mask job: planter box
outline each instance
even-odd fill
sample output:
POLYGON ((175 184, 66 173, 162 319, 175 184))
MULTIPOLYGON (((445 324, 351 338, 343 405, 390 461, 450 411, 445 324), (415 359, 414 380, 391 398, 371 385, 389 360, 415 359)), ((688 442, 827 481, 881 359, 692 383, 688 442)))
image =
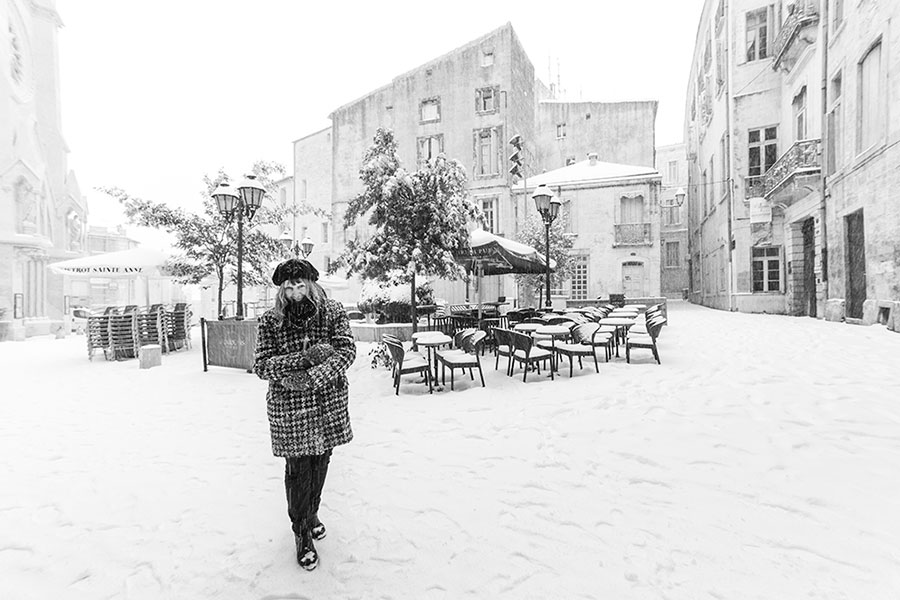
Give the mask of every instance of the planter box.
POLYGON ((350 326, 355 340, 359 342, 380 342, 383 334, 387 333, 398 337, 403 341, 411 340, 412 328, 412 323, 389 323, 385 324, 363 323, 351 323, 350 326))

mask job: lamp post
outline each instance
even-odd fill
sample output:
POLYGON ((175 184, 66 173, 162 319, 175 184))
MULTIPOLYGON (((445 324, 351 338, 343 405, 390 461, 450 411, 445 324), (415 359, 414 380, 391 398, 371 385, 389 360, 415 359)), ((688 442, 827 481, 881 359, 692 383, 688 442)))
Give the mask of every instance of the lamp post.
POLYGON ((550 251, 549 234, 551 225, 558 215, 561 202, 546 185, 542 184, 537 187, 532 195, 537 209, 542 218, 545 228, 545 246, 546 268, 545 280, 546 284, 546 308, 552 307, 550 281, 550 251))
POLYGON ((245 215, 249 222, 261 206, 266 192, 262 185, 257 182, 255 175, 247 175, 240 183, 235 191, 226 180, 220 183, 212 195, 221 214, 229 221, 236 216, 237 220, 237 302, 236 319, 241 321, 244 317, 243 304, 243 222, 245 215))
POLYGON ((304 259, 307 259, 314 249, 315 243, 308 237, 306 237, 298 243, 294 241, 293 237, 288 236, 287 232, 282 236, 281 240, 289 251, 293 253, 296 258, 302 253, 304 259))

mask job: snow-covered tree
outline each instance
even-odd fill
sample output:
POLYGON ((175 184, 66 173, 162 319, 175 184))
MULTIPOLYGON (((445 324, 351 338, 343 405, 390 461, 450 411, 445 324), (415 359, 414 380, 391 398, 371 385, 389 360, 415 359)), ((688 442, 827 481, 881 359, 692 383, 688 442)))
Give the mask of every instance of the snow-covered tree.
POLYGON ((416 274, 447 279, 458 279, 465 276, 464 268, 453 260, 453 256, 466 250, 469 244, 468 223, 480 219, 481 212, 467 192, 465 169, 459 161, 449 159, 441 154, 416 171, 410 172, 403 168, 397 155, 397 145, 392 130, 379 128, 374 137, 374 143, 365 154, 360 176, 365 186, 363 193, 350 201, 345 216, 345 226, 350 228, 367 215, 371 233, 366 239, 347 239, 346 248, 333 264, 332 269, 346 268, 347 276, 358 274, 363 278, 388 283, 411 283, 412 320, 415 328, 415 302, 413 292, 416 274))
MULTIPOLYGON (((120 202, 130 223, 140 226, 165 230, 175 236, 175 246, 180 252, 167 266, 176 280, 182 283, 198 284, 211 274, 217 278, 217 314, 222 313, 222 294, 226 281, 236 282, 237 256, 237 234, 236 219, 228 220, 221 215, 211 195, 219 183, 228 179, 222 169, 214 177, 205 174, 202 210, 199 214, 172 207, 164 203, 135 197, 118 187, 98 188, 120 202)), ((267 281, 270 274, 270 263, 282 256, 285 250, 278 239, 267 234, 260 225, 282 224, 285 212, 274 200, 276 196, 274 182, 283 176, 284 167, 274 162, 257 161, 251 171, 267 192, 261 207, 249 223, 245 219, 243 237, 244 244, 243 281, 245 286, 259 285, 267 281)))
MULTIPOLYGON (((550 277, 552 287, 560 287, 571 275, 571 265, 569 251, 573 245, 573 237, 571 233, 567 233, 568 224, 566 214, 562 214, 551 224, 549 237, 550 243, 550 258, 556 261, 556 266, 550 277)), ((526 222, 524 228, 518 233, 518 241, 533 247, 543 256, 545 252, 546 242, 545 227, 543 221, 539 215, 532 215, 526 222)), ((517 274, 516 278, 520 288, 526 290, 530 293, 540 291, 539 297, 543 299, 538 303, 541 307, 544 303, 543 296, 545 287, 545 274, 517 274)))

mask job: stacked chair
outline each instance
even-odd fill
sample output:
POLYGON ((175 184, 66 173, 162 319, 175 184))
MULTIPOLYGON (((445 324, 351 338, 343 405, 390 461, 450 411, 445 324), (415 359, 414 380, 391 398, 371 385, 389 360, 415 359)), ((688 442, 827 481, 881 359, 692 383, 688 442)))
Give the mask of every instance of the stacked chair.
POLYGON ((639 349, 647 349, 651 350, 658 364, 661 364, 657 344, 657 339, 661 332, 663 326, 667 323, 667 318, 662 314, 660 305, 656 305, 647 309, 645 313, 645 325, 637 324, 631 328, 625 340, 626 358, 626 362, 630 363, 630 356, 632 348, 639 349))
POLYGON ((123 308, 112 306, 105 307, 100 314, 92 314, 87 317, 86 337, 89 358, 91 361, 95 350, 102 349, 106 360, 119 360, 137 357, 142 346, 157 344, 164 353, 186 347, 191 348, 190 333, 192 312, 186 303, 178 303, 173 311, 166 311, 162 304, 154 304, 147 311, 143 311, 136 305, 129 305, 123 308))

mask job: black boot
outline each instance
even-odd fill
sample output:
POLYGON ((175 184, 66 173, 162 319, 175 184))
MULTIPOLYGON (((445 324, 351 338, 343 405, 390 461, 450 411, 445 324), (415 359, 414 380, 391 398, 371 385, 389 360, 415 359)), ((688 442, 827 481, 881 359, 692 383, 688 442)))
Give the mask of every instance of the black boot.
POLYGON ((319 520, 317 516, 314 516, 311 521, 312 522, 312 526, 310 530, 312 536, 314 540, 321 540, 326 537, 326 529, 324 524, 319 520))
POLYGON ((297 561, 300 566, 306 570, 310 571, 316 568, 318 561, 318 554, 313 541, 311 530, 306 529, 300 535, 295 534, 296 554, 297 561))

